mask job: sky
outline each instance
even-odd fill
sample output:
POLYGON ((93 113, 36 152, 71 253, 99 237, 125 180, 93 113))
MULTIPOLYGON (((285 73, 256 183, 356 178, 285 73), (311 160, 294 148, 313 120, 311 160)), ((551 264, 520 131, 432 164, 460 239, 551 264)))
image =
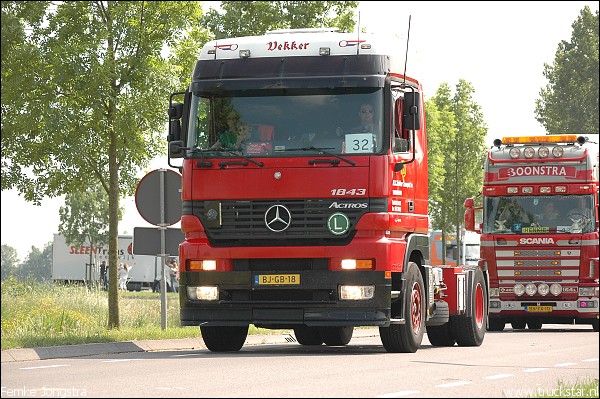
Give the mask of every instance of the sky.
MULTIPOLYGON (((398 51, 404 54, 410 15, 410 29, 407 65, 407 75, 419 80, 423 86, 425 98, 433 96, 441 83, 448 83, 453 89, 461 78, 471 83, 475 91, 473 99, 481 108, 488 129, 487 144, 505 135, 545 134, 544 128, 534 118, 535 101, 548 82, 543 75, 544 63, 553 64, 560 40, 571 41, 572 25, 586 4, 595 13, 598 9, 598 2, 583 1, 513 2, 472 1, 466 2, 438 1, 367 1, 360 1, 358 9, 360 13, 360 24, 367 32, 390 35, 402 40, 405 45, 398 51)), ((59 218, 58 209, 63 205, 64 197, 43 200, 39 207, 27 202, 14 190, 1 192, 1 242, 16 249, 20 260, 24 260, 33 246, 40 249, 53 240, 53 234, 58 232, 59 218)), ((121 200, 126 209, 124 217, 119 226, 119 234, 133 234, 133 227, 152 227, 137 212, 134 197, 121 200)), ((165 157, 154 160, 146 170, 139 174, 140 179, 149 171, 168 167, 165 157)))

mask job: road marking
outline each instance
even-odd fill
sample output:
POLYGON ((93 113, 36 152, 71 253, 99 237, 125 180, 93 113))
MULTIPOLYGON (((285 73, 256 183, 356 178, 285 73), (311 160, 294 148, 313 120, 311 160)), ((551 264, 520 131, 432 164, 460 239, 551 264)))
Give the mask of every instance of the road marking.
POLYGON ((21 368, 19 369, 26 370, 40 369, 49 368, 66 367, 70 366, 68 365, 50 365, 48 366, 43 366, 27 367, 21 368))
POLYGON ((523 372, 530 373, 537 372, 541 371, 548 370, 548 368, 527 368, 529 369, 524 369, 523 372))
POLYGON ((493 380, 497 379, 506 378, 514 376, 514 374, 496 374, 498 375, 487 376, 483 378, 493 380))
POLYGON ((120 359, 104 360, 100 361, 103 362, 108 363, 121 362, 138 361, 140 361, 144 359, 134 358, 129 358, 127 359, 120 359))
POLYGON ((578 363, 566 362, 568 363, 564 363, 556 364, 555 367, 565 367, 575 365, 578 363))
POLYGON ((457 382, 453 382, 444 384, 436 385, 436 387, 440 388, 444 388, 460 386, 470 384, 473 382, 471 381, 455 381, 457 382))
POLYGON ((587 359, 581 360, 584 362, 594 362, 599 360, 599 358, 589 358, 591 359, 587 359))

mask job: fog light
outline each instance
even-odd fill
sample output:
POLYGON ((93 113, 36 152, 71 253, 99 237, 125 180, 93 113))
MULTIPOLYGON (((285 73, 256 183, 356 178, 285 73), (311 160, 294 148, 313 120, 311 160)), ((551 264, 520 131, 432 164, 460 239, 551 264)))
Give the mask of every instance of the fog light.
POLYGON ((538 286, 537 290, 540 295, 545 296, 549 293, 549 287, 547 284, 543 283, 538 286))
POLYGON ((557 296, 561 294, 562 292, 562 286, 559 284, 555 283, 550 286, 550 293, 551 293, 555 296, 557 296))
POLYGON ((534 296, 537 291, 537 287, 534 285, 536 284, 528 283, 525 288, 525 292, 530 296, 534 296))
POLYGON ((354 259, 342 259, 341 264, 341 268, 347 270, 349 270, 356 269, 356 260, 354 259))
POLYGON ((339 294, 341 300, 366 300, 374 298, 375 286, 372 285, 368 286, 347 286, 343 285, 339 287, 339 294))
POLYGON ((218 300, 218 286, 187 286, 187 295, 190 300, 194 300, 211 301, 218 300))
POLYGON ((518 296, 522 296, 525 292, 525 287, 522 285, 524 284, 516 284, 513 288, 513 292, 518 296))

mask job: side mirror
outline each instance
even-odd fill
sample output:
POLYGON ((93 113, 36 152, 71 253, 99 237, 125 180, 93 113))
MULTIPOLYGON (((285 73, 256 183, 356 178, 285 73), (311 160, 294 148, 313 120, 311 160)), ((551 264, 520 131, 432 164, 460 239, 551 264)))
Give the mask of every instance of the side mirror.
POLYGON ((185 149, 183 141, 179 140, 174 140, 176 141, 170 141, 168 146, 169 156, 171 158, 183 158, 184 156, 184 151, 185 149))
POLYGON ((476 223, 476 222, 481 220, 482 212, 483 207, 470 207, 465 211, 464 218, 464 222, 465 230, 469 231, 473 231, 479 234, 482 234, 481 224, 480 222, 476 223))
POLYGON ((472 208, 474 206, 474 202, 473 198, 466 198, 464 202, 464 207, 467 208, 472 208))
POLYGON ((407 92, 404 97, 403 118, 403 128, 410 130, 420 130, 420 112, 421 96, 419 92, 407 92))
POLYGON ((169 124, 169 133, 167 137, 168 142, 181 140, 181 118, 183 114, 183 109, 184 107, 182 103, 173 103, 168 109, 168 114, 170 119, 169 124))

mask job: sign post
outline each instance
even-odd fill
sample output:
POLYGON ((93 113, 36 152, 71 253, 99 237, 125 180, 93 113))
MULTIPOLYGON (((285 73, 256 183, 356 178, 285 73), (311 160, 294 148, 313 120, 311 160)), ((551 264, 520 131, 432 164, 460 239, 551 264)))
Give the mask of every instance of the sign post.
MULTIPOLYGON (((167 260, 168 256, 178 254, 178 249, 171 245, 167 251, 168 234, 176 239, 182 238, 181 230, 177 229, 167 229, 167 227, 178 222, 181 218, 182 211, 181 190, 181 175, 171 170, 159 169, 150 172, 140 180, 136 189, 135 199, 138 212, 147 222, 156 226, 160 236, 160 254, 153 254, 161 258, 162 275, 161 282, 161 326, 164 331, 167 325, 166 310, 166 296, 167 260)), ((136 228, 134 232, 134 254, 152 254, 143 251, 148 249, 149 245, 135 244, 139 240, 149 239, 146 233, 136 237, 136 232, 142 232, 136 228)))

